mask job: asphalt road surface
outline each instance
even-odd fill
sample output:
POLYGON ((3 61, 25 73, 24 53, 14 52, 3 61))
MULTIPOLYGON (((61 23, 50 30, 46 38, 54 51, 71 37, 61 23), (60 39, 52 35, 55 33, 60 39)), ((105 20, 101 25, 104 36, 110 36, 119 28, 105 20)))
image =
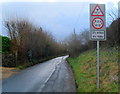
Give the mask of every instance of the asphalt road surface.
POLYGON ((69 65, 66 60, 66 58, 69 56, 62 56, 48 61, 40 64, 35 65, 26 69, 15 75, 2 81, 2 92, 76 92, 75 83, 74 79, 73 74, 69 65))

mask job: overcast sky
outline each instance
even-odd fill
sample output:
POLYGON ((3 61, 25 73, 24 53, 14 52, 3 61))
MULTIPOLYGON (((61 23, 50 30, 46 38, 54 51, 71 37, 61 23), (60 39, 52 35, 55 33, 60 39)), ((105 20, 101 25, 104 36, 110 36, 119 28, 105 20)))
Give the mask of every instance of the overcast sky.
MULTIPOLYGON (((89 4, 92 3, 97 3, 93 0, 92 2, 53 2, 56 0, 52 0, 52 2, 16 2, 9 2, 2 3, 2 14, 3 19, 9 18, 13 18, 17 16, 18 18, 22 18, 26 17, 27 18, 34 24, 38 26, 44 27, 42 28, 47 31, 52 32, 53 36, 58 40, 61 40, 68 36, 71 32, 72 33, 74 28, 75 28, 77 33, 79 33, 83 31, 85 29, 89 29, 89 4)), ((107 2, 102 2, 106 4, 106 8, 107 12, 109 12, 112 6, 112 8, 115 8, 116 6, 116 2, 109 2, 105 1, 107 2)), ((107 17, 107 25, 110 24, 111 20, 110 17, 107 17)), ((5 30, 2 30, 5 31, 1 33, 4 35, 6 35, 5 30)), ((1 7, 0 9, 1 11, 1 7)))

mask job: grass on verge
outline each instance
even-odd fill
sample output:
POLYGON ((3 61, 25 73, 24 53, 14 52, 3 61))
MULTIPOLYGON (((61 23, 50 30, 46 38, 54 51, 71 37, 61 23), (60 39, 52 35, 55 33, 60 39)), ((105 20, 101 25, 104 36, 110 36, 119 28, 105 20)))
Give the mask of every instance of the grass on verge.
POLYGON ((97 61, 96 56, 96 50, 91 50, 83 53, 79 56, 75 58, 68 58, 68 60, 74 72, 76 82, 78 86, 77 90, 79 91, 77 92, 118 92, 118 56, 120 56, 120 54, 118 54, 118 50, 117 50, 114 48, 110 48, 108 49, 100 49, 100 61, 101 65, 100 72, 100 84, 101 88, 99 89, 97 89, 97 83, 96 85, 97 79, 97 66, 96 59, 97 61))

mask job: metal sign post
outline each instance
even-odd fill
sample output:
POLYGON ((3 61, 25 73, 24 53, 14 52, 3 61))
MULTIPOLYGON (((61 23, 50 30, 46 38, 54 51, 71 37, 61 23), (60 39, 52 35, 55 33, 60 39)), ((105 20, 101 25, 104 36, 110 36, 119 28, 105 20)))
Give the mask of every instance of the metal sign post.
POLYGON ((100 86, 100 55, 99 42, 101 41, 105 41, 106 39, 106 26, 105 22, 106 24, 105 15, 105 4, 90 4, 90 39, 94 41, 97 41, 97 87, 99 90, 100 86))
POLYGON ((100 52, 99 45, 99 41, 97 41, 97 88, 100 88, 100 52))

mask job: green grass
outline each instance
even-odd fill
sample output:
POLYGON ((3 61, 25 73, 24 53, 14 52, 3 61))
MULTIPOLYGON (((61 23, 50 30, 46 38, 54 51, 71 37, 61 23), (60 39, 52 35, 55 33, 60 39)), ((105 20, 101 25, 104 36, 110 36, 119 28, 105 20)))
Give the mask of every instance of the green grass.
POLYGON ((20 69, 24 69, 25 67, 26 66, 18 65, 20 66, 16 66, 16 68, 20 69))
POLYGON ((120 56, 120 54, 118 54, 118 52, 115 48, 111 48, 107 49, 108 48, 104 49, 106 48, 102 49, 100 49, 100 58, 101 66, 100 73, 101 77, 100 75, 100 80, 101 88, 99 89, 97 89, 97 83, 96 85, 97 79, 97 66, 96 59, 97 61, 96 56, 96 50, 93 50, 87 51, 78 56, 79 57, 73 58, 68 58, 68 60, 74 72, 75 77, 77 85, 78 85, 78 89, 77 87, 78 92, 118 92, 118 75, 117 77, 118 73, 118 56, 120 56))

